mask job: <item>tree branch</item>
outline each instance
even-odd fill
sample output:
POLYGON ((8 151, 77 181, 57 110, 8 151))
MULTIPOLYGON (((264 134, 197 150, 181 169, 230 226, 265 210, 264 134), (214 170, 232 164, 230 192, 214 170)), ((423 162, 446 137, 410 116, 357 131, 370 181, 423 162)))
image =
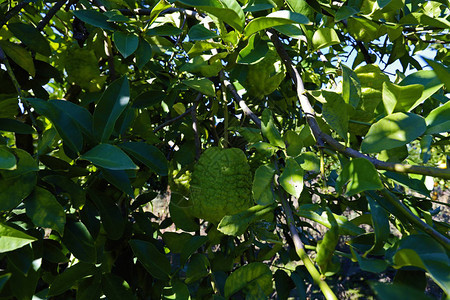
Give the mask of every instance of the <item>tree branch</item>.
POLYGON ((67 1, 68 0, 61 0, 59 1, 51 7, 43 19, 38 23, 37 28, 40 31, 42 31, 47 24, 48 24, 51 19, 58 11, 67 1))
POLYGON ((450 239, 446 237, 424 222, 420 218, 414 214, 400 201, 391 194, 387 189, 384 189, 381 191, 385 199, 401 212, 408 220, 408 221, 424 231, 437 241, 444 246, 447 251, 450 251, 450 239))
POLYGON ((166 121, 160 125, 156 127, 153 131, 155 133, 165 127, 173 123, 191 113, 192 110, 196 109, 196 105, 195 104, 201 99, 203 95, 200 92, 199 94, 195 100, 193 101, 195 101, 194 105, 185 110, 185 112, 171 119, 166 121))
POLYGON ((284 212, 286 216, 286 220, 294 245, 297 254, 301 259, 314 281, 320 288, 326 299, 337 299, 334 293, 325 281, 321 279, 321 276, 314 264, 309 257, 306 252, 296 227, 295 226, 295 221, 293 215, 292 210, 289 204, 284 195, 280 195, 284 212))
POLYGON ((29 1, 24 1, 19 3, 7 12, 6 11, 5 15, 0 22, 0 29, 13 17, 19 13, 21 9, 28 5, 29 3, 29 1))
POLYGON ((269 30, 268 34, 285 65, 297 89, 297 95, 299 99, 301 108, 305 115, 308 123, 320 147, 325 142, 335 150, 348 156, 356 158, 364 158, 370 161, 377 169, 397 172, 400 173, 409 173, 425 175, 447 179, 450 179, 450 169, 441 169, 432 167, 418 166, 396 163, 390 163, 379 160, 363 154, 353 149, 345 147, 339 142, 330 136, 322 132, 315 118, 315 113, 308 99, 305 94, 306 92, 303 85, 303 82, 298 72, 287 53, 277 35, 273 30, 269 30))
POLYGON ((247 105, 245 102, 238 93, 236 89, 232 83, 225 77, 223 70, 219 72, 219 74, 221 82, 231 93, 235 99, 235 100, 239 102, 239 105, 243 111, 245 115, 246 115, 252 119, 257 126, 261 128, 261 121, 251 110, 247 105))
POLYGON ((32 113, 28 102, 24 99, 23 92, 17 79, 10 64, 9 63, 8 59, 2 48, 0 46, 0 62, 1 62, 5 65, 7 72, 10 77, 13 84, 17 91, 19 100, 21 101, 25 109, 25 110, 28 114, 33 125, 36 129, 37 132, 40 133, 40 127, 38 126, 33 114, 32 113))

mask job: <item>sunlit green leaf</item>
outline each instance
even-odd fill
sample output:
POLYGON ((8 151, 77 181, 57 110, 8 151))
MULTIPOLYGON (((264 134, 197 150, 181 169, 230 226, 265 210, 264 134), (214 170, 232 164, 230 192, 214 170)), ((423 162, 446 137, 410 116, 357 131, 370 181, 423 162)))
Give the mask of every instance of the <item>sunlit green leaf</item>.
POLYGON ((310 22, 307 17, 301 14, 286 10, 280 10, 275 12, 271 13, 264 17, 256 18, 248 23, 244 30, 245 35, 249 36, 258 31, 276 26, 288 24, 306 24, 310 22))
POLYGON ((94 164, 107 169, 116 170, 120 170, 139 169, 134 163, 129 157, 128 155, 124 153, 121 149, 115 146, 108 144, 99 144, 81 156, 82 159, 88 160, 94 164))
POLYGON ((340 193, 345 187, 345 193, 347 196, 351 196, 367 190, 377 190, 383 188, 383 186, 376 170, 372 163, 370 163, 367 159, 363 158, 356 158, 347 164, 343 166, 343 169, 336 182, 336 188, 340 193))

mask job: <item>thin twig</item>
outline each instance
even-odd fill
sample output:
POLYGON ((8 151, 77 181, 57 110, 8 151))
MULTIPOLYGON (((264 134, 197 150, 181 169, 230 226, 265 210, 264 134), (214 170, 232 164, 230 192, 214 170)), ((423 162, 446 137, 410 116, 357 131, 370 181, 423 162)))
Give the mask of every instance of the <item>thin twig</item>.
POLYGON ((31 121, 33 125, 36 129, 39 134, 40 132, 40 127, 38 126, 35 118, 31 111, 31 109, 28 102, 26 101, 19 83, 15 75, 6 55, 1 47, 0 48, 0 61, 4 64, 13 84, 17 91, 19 100, 20 100, 29 116, 31 121))
MULTIPOLYGON (((166 121, 160 125, 156 127, 153 131, 155 133, 165 127, 175 122, 180 119, 184 118, 186 115, 190 114, 192 110, 196 109, 196 108, 195 104, 187 109, 181 114, 171 119, 166 121)), ((201 100, 202 94, 199 94, 195 100, 194 104, 201 100)))
POLYGON ((104 33, 105 37, 105 41, 106 45, 105 50, 107 50, 107 56, 108 66, 110 73, 110 77, 111 81, 114 81, 117 77, 117 75, 115 69, 114 57, 111 40, 107 33, 105 31, 104 33))
POLYGON ((225 77, 223 70, 219 72, 221 82, 224 84, 231 93, 233 95, 234 99, 238 101, 240 106, 244 113, 246 115, 250 117, 258 127, 261 127, 261 121, 251 110, 247 105, 245 102, 238 93, 236 89, 232 83, 225 77))
POLYGON ((392 171, 400 173, 409 173, 433 176, 434 177, 440 177, 446 179, 450 179, 450 169, 442 169, 430 167, 385 162, 363 154, 356 150, 346 147, 332 137, 321 131, 321 130, 315 118, 315 113, 307 97, 306 98, 303 82, 296 68, 294 67, 290 58, 274 31, 270 31, 268 34, 284 63, 291 76, 297 88, 297 93, 300 103, 301 108, 305 115, 308 123, 320 147, 325 142, 335 150, 348 156, 356 158, 364 158, 370 161, 378 169, 392 171))
POLYGON ((46 25, 50 22, 51 19, 58 11, 67 1, 68 0, 61 0, 59 1, 51 7, 43 19, 38 23, 37 28, 40 31, 42 31, 46 25))
POLYGON ((29 4, 29 1, 24 1, 19 3, 7 12, 6 11, 5 15, 0 22, 0 29, 12 18, 20 12, 20 10, 29 4))

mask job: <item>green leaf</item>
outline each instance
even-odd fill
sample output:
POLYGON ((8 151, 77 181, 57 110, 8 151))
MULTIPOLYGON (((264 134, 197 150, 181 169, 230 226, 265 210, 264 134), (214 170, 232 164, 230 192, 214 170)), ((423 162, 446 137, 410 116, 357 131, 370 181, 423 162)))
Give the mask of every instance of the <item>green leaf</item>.
POLYGON ((1 292, 3 288, 8 281, 11 276, 11 273, 7 273, 0 275, 0 292, 1 292))
POLYGON ((74 207, 78 209, 82 209, 83 205, 85 204, 86 196, 85 192, 81 186, 65 176, 55 175, 50 175, 42 178, 43 181, 66 193, 70 197, 71 203, 74 207))
POLYGON ((4 131, 13 132, 21 134, 31 134, 35 133, 35 132, 34 128, 27 124, 20 121, 14 119, 4 118, 0 118, 0 131, 4 131))
POLYGON ((315 260, 317 264, 320 268, 321 274, 326 274, 326 272, 331 271, 332 265, 332 257, 339 240, 339 228, 337 223, 330 209, 329 210, 328 206, 326 211, 328 220, 331 225, 331 227, 325 234, 322 240, 319 241, 316 248, 317 254, 315 260))
POLYGON ((331 92, 323 91, 322 93, 326 101, 322 108, 322 113, 323 117, 333 130, 334 130, 345 140, 347 140, 348 128, 349 116, 348 109, 347 105, 339 94, 331 92))
POLYGON ((209 275, 209 270, 207 269, 211 266, 210 265, 209 261, 204 254, 197 253, 192 256, 188 265, 187 264, 186 278, 185 283, 190 284, 203 278, 209 275))
POLYGON ((139 38, 139 43, 138 47, 135 52, 136 62, 137 68, 141 69, 149 62, 152 56, 152 49, 148 42, 144 39, 143 38, 139 38))
POLYGON ((199 225, 195 220, 195 218, 191 215, 190 208, 191 203, 181 195, 173 192, 172 191, 169 205, 169 209, 171 217, 176 226, 181 229, 188 232, 194 232, 199 230, 199 225))
POLYGON ((169 8, 171 8, 171 5, 164 0, 160 0, 153 8, 151 11, 149 18, 149 25, 150 25, 154 22, 161 12, 169 8))
POLYGON ((304 152, 295 158, 295 159, 301 168, 305 171, 307 171, 316 173, 316 174, 320 172, 320 159, 315 152, 304 152))
POLYGON ((274 196, 271 187, 273 177, 275 173, 275 169, 270 165, 263 165, 259 166, 255 172, 252 190, 253 196, 257 204, 264 205, 270 204, 274 202, 274 196))
POLYGON ((81 106, 71 102, 62 100, 50 100, 49 103, 60 110, 60 111, 69 112, 68 115, 79 127, 84 134, 93 140, 92 129, 92 116, 89 111, 85 108, 81 106))
POLYGON ((121 211, 115 202, 113 198, 101 193, 92 189, 88 193, 89 198, 93 201, 99 211, 102 224, 106 232, 107 237, 112 240, 117 240, 121 238, 123 234, 125 227, 124 219, 122 215, 121 211))
POLYGON ((266 41, 261 40, 260 35, 252 35, 249 39, 247 44, 239 53, 236 62, 239 64, 244 64, 248 65, 255 64, 263 60, 269 49, 266 41))
POLYGON ((312 45, 314 49, 318 50, 322 48, 328 47, 335 44, 339 44, 340 40, 337 34, 334 29, 326 27, 324 28, 320 28, 314 32, 312 39, 312 45))
POLYGON ((17 164, 16 158, 12 152, 5 146, 0 146, 0 169, 7 170, 13 170, 17 168, 17 164))
POLYGON ((252 12, 266 10, 271 9, 276 7, 276 4, 271 0, 254 0, 252 1, 248 1, 246 6, 244 10, 244 12, 252 12))
POLYGON ((380 204, 370 197, 366 197, 370 208, 370 213, 375 236, 375 242, 372 248, 366 252, 364 256, 370 253, 376 255, 377 251, 383 250, 384 245, 390 236, 389 213, 380 206, 380 204))
POLYGON ((342 98, 344 99, 345 103, 350 104, 353 108, 357 107, 362 96, 361 91, 361 84, 359 79, 355 72, 349 68, 342 64, 341 64, 343 75, 342 73, 343 78, 342 85, 342 98))
POLYGON ((158 279, 166 281, 169 280, 171 269, 170 263, 166 256, 159 251, 152 243, 145 241, 133 239, 129 241, 129 243, 133 251, 133 252, 144 267, 152 276, 158 279))
POLYGON ((93 117, 93 127, 95 136, 102 142, 107 141, 113 132, 116 121, 125 109, 129 102, 130 96, 130 90, 128 80, 126 76, 123 76, 110 84, 103 93, 95 109, 93 117))
POLYGON ((446 294, 450 294, 450 279, 449 275, 450 265, 450 261, 446 252, 442 245, 437 242, 431 237, 427 235, 415 234, 416 235, 405 236, 400 242, 399 247, 393 258, 396 269, 405 266, 413 266, 421 268, 428 272, 436 283, 443 289, 446 294))
POLYGON ((428 300, 434 299, 427 296, 421 291, 417 289, 404 285, 400 284, 391 284, 376 282, 370 282, 369 284, 374 291, 378 298, 379 299, 388 299, 386 300, 402 299, 428 300))
POLYGON ((132 186, 131 185, 129 174, 127 174, 127 171, 123 170, 116 170, 101 168, 101 173, 104 178, 110 183, 116 187, 121 191, 125 193, 131 197, 134 198, 134 190, 132 186))
POLYGON ((51 56, 51 49, 47 40, 39 31, 39 30, 30 24, 20 23, 8 23, 8 28, 14 35, 18 39, 31 49, 45 56, 51 56))
POLYGON ((404 86, 400 86, 389 82, 384 82, 383 85, 382 97, 387 114, 391 114, 394 112, 404 112, 408 111, 411 106, 421 97, 424 87, 420 84, 416 84, 404 86))
POLYGON ((295 132, 291 130, 287 130, 284 135, 284 139, 286 144, 286 151, 288 156, 294 157, 299 155, 300 154, 303 147, 303 142, 299 135, 295 132))
POLYGON ((163 295, 165 296, 164 299, 191 299, 190 296, 190 292, 186 284, 182 282, 183 281, 177 279, 173 279, 170 286, 168 287, 164 287, 164 290, 163 295))
POLYGON ((398 112, 387 116, 375 123, 371 126, 361 145, 361 151, 365 153, 374 153, 402 146, 412 141, 423 134, 426 130, 426 124, 424 119, 420 116, 415 114, 398 112))
POLYGON ((373 21, 363 18, 349 18, 347 22, 347 27, 349 32, 358 40, 368 43, 375 39, 379 38, 379 25, 373 21))
POLYGON ((88 160, 94 164, 107 169, 116 170, 123 170, 138 169, 137 165, 130 159, 128 155, 124 153, 121 149, 115 146, 108 144, 99 144, 81 156, 82 159, 88 160))
POLYGON ((97 27, 108 30, 114 30, 113 24, 109 22, 108 21, 108 17, 105 15, 97 11, 93 10, 76 10, 71 12, 82 21, 91 25, 97 27))
POLYGON ((287 10, 281 10, 271 13, 264 17, 259 17, 252 20, 248 23, 244 30, 244 35, 249 36, 261 30, 277 26, 289 24, 308 24, 309 22, 308 18, 304 15, 287 10))
POLYGON ((168 24, 166 24, 159 26, 151 28, 145 33, 150 36, 176 36, 180 35, 183 31, 179 28, 168 24))
POLYGON ((257 151, 261 153, 265 156, 268 157, 270 157, 279 149, 271 144, 264 142, 257 142, 249 147, 249 148, 253 148, 257 151))
POLYGON ((443 86, 443 84, 436 75, 433 70, 420 70, 409 75, 402 80, 399 85, 402 86, 406 86, 414 84, 418 84, 423 85, 424 89, 421 96, 415 103, 411 105, 408 111, 412 111, 415 108, 422 103, 436 92, 443 86))
POLYGON ((343 5, 345 6, 341 6, 336 12, 335 17, 335 22, 339 22, 345 19, 347 19, 358 13, 358 11, 354 8, 350 6, 346 5, 343 5))
POLYGON ((22 47, 18 45, 4 40, 0 40, 0 46, 8 57, 12 60, 18 65, 25 70, 32 76, 35 76, 36 72, 32 56, 27 50, 22 47))
POLYGON ((46 228, 50 228, 55 230, 62 235, 64 231, 64 226, 66 222, 66 216, 63 208, 59 202, 56 199, 52 193, 45 189, 38 187, 36 187, 33 193, 29 195, 25 201, 25 206, 27 215, 31 219, 35 226, 46 228))
POLYGON ((125 280, 118 276, 114 274, 109 273, 103 275, 101 283, 102 287, 102 290, 107 298, 113 300, 118 300, 131 299, 129 300, 137 299, 129 285, 125 280))
POLYGON ((139 37, 132 33, 116 31, 113 35, 113 40, 115 44, 116 48, 117 48, 124 58, 126 58, 132 54, 137 50, 139 43, 139 37))
POLYGON ((382 189, 383 185, 373 164, 364 158, 356 158, 344 166, 341 173, 336 181, 336 189, 340 194, 342 191, 345 186, 345 195, 349 197, 367 190, 375 190, 382 189))
POLYGON ((216 38, 219 36, 214 32, 209 30, 202 25, 200 24, 196 24, 190 28, 188 35, 190 41, 205 40, 216 38))
POLYGON ((48 296, 50 297, 59 295, 72 288, 75 287, 80 280, 88 276, 91 276, 97 272, 95 265, 82 262, 80 262, 66 269, 62 273, 58 274, 51 284, 48 292, 48 296))
POLYGON ((388 262, 386 260, 373 258, 362 257, 355 251, 353 247, 350 248, 353 257, 356 257, 359 266, 363 271, 370 272, 378 274, 384 272, 389 266, 388 262))
POLYGON ((426 125, 427 123, 427 127, 426 134, 434 134, 446 132, 450 132, 450 100, 443 105, 436 108, 431 111, 425 119, 426 125))
POLYGON ((215 96, 215 91, 213 82, 206 78, 189 78, 191 79, 186 79, 180 82, 183 84, 200 92, 205 95, 213 97, 215 96))
POLYGON ((37 176, 38 166, 30 154, 23 150, 15 148, 13 149, 9 149, 15 156, 17 162, 15 170, 0 170, 0 211, 7 211, 14 208, 33 191, 37 181, 37 176))
POLYGON ((79 260, 83 262, 90 263, 96 263, 97 257, 95 242, 85 225, 83 223, 70 219, 68 219, 65 226, 63 238, 63 243, 74 256, 79 260))
POLYGON ((217 229, 224 234, 234 236, 239 236, 245 233, 249 225, 264 218, 264 217, 274 209, 274 206, 269 204, 270 205, 257 205, 239 213, 229 216, 228 215, 223 217, 218 226, 217 229))
MULTIPOLYGON (((297 215, 301 217, 307 218, 314 221, 319 223, 328 228, 332 226, 326 213, 321 207, 317 205, 306 204, 301 206, 296 212, 297 215)), ((344 216, 335 214, 333 214, 334 217, 339 226, 339 231, 341 235, 359 235, 364 233, 363 229, 355 225, 344 216)))
POLYGON ((15 250, 20 248, 37 240, 36 238, 16 229, 6 225, 0 222, 0 253, 3 253, 15 250))
POLYGON ((292 158, 287 158, 285 168, 281 174, 279 178, 279 183, 288 193, 297 198, 299 198, 301 193, 303 189, 303 171, 296 161, 292 158))
POLYGON ((245 22, 245 16, 243 11, 239 3, 235 0, 179 0, 177 1, 186 5, 192 6, 211 14, 217 17, 224 22, 227 23, 234 28, 239 31, 243 29, 245 22))
POLYGON ((245 292, 252 290, 258 289, 258 285, 262 289, 266 297, 270 295, 273 291, 272 284, 272 273, 269 267, 265 264, 258 262, 254 262, 247 265, 245 265, 234 271, 227 279, 225 283, 225 297, 227 299, 242 289, 245 292))
POLYGON ((189 257, 203 245, 208 241, 208 236, 192 236, 189 240, 184 246, 182 251, 180 255, 180 263, 183 265, 188 261, 189 257))
POLYGON ((27 101, 32 105, 36 112, 48 118, 53 124, 66 145, 72 150, 79 154, 83 146, 83 137, 79 127, 74 120, 69 111, 63 110, 57 106, 53 105, 53 102, 49 101, 45 101, 40 99, 34 98, 28 98, 27 101))
POLYGON ((285 144, 278 130, 275 126, 274 121, 271 110, 267 109, 265 109, 262 114, 261 121, 261 131, 264 137, 266 137, 272 145, 285 149, 285 144))
POLYGON ((435 74, 441 81, 443 83, 444 83, 447 90, 450 90, 450 68, 445 66, 442 64, 433 60, 428 59, 426 58, 422 58, 432 67, 435 74))
POLYGON ((402 24, 422 25, 426 25, 434 27, 436 27, 444 29, 448 29, 450 26, 450 21, 447 20, 443 18, 433 17, 432 17, 426 14, 428 13, 415 12, 413 12, 401 18, 399 23, 402 24))
POLYGON ((127 142, 119 145, 119 147, 123 149, 133 157, 138 160, 145 165, 150 169, 158 174, 162 176, 167 176, 168 172, 168 163, 166 158, 164 154, 156 147, 143 142, 127 142))

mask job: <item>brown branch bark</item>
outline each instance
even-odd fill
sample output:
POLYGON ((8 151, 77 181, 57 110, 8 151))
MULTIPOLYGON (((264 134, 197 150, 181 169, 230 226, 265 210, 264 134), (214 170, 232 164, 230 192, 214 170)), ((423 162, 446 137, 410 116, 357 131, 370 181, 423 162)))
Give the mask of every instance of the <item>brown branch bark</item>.
POLYGON ((284 195, 280 195, 284 212, 286 216, 286 222, 288 226, 294 245, 297 254, 303 262, 314 281, 319 287, 327 300, 338 300, 334 293, 325 281, 321 279, 321 276, 314 264, 306 253, 304 245, 301 240, 297 229, 295 226, 295 222, 292 210, 289 204, 284 195))
POLYGON ((450 169, 442 169, 430 167, 410 165, 406 164, 384 162, 361 153, 358 151, 344 146, 339 142, 330 136, 322 132, 315 118, 315 113, 305 93, 306 93, 301 77, 283 46, 275 31, 270 30, 268 34, 285 65, 297 89, 297 93, 300 103, 301 108, 305 115, 308 123, 320 147, 325 143, 335 150, 350 157, 359 158, 364 158, 370 161, 378 169, 392 171, 400 173, 409 173, 425 175, 436 177, 440 177, 446 179, 450 179, 450 169))
POLYGON ((194 105, 185 110, 185 112, 171 119, 166 121, 160 125, 156 127, 153 131, 155 133, 165 127, 175 122, 180 119, 184 118, 186 115, 190 114, 192 110, 196 109, 196 105, 201 99, 203 95, 200 92, 199 94, 194 101, 194 105))
POLYGON ((261 127, 261 121, 251 110, 247 105, 245 102, 238 93, 236 89, 232 83, 226 78, 223 71, 220 71, 219 75, 222 83, 231 93, 236 101, 238 101, 239 105, 243 111, 246 116, 250 117, 258 127, 261 127))
POLYGON ((50 21, 51 19, 58 11, 67 1, 68 0, 60 0, 51 7, 43 19, 38 23, 37 28, 41 32, 50 21))
POLYGON ((24 1, 19 3, 7 12, 5 14, 3 18, 0 22, 0 29, 13 17, 19 13, 22 8, 26 7, 29 3, 29 1, 24 1))

